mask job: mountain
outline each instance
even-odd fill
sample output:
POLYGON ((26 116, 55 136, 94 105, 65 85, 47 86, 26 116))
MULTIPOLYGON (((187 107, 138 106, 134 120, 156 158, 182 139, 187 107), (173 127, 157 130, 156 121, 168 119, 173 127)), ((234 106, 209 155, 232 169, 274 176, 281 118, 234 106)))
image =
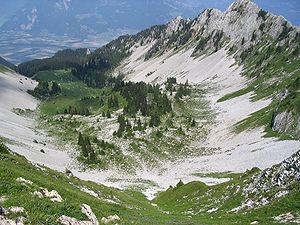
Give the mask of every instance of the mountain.
POLYGON ((13 64, 9 62, 0 56, 0 65, 6 66, 7 67, 13 70, 17 69, 15 68, 17 67, 13 64))
POLYGON ((176 18, 165 24, 153 26, 134 35, 123 35, 91 53, 86 49, 60 51, 51 58, 26 62, 18 65, 18 71, 27 77, 14 73, 0 73, 1 84, 0 111, 3 121, 0 125, 0 138, 15 154, 11 155, 7 150, 0 147, 2 162, 0 166, 1 174, 11 173, 2 179, 4 184, 2 195, 8 196, 8 201, 4 200, 4 209, 10 211, 13 206, 23 207, 23 212, 33 224, 42 222, 69 224, 97 223, 101 218, 101 223, 174 224, 235 224, 262 224, 293 223, 299 220, 299 117, 300 88, 299 57, 300 38, 299 29, 283 18, 272 14, 260 8, 250 0, 237 0, 224 12, 214 9, 207 9, 193 19, 176 18), (16 200, 21 194, 25 204, 16 200), (21 158, 17 154, 25 156, 32 164, 21 158), (96 186, 92 181, 102 184, 96 186))
POLYGON ((18 72, 22 74, 26 74, 28 76, 32 76, 36 74, 37 72, 42 71, 53 69, 57 69, 55 70, 71 67, 76 67, 82 65, 82 63, 84 63, 91 53, 89 49, 84 48, 80 49, 75 49, 77 50, 67 49, 56 52, 53 57, 49 58, 42 59, 38 59, 28 62, 19 64, 18 67, 18 72))
MULTIPOLYGON (((178 17, 166 24, 154 26, 135 35, 125 35, 94 51, 81 63, 77 63, 73 66, 55 63, 55 57, 40 61, 23 63, 18 68, 19 72, 47 82, 58 82, 63 86, 60 98, 49 99, 43 106, 43 115, 51 117, 57 115, 95 115, 87 125, 85 119, 77 118, 75 123, 86 124, 80 132, 80 142, 84 163, 96 164, 102 168, 109 169, 110 165, 145 178, 151 166, 169 177, 190 176, 191 170, 196 171, 207 167, 215 171, 242 171, 255 167, 265 168, 288 157, 299 148, 299 73, 297 65, 299 64, 299 30, 282 17, 274 15, 260 8, 250 0, 239 0, 231 5, 225 12, 209 8, 192 20, 185 20, 178 17), (86 150, 90 144, 97 149, 100 141, 102 147, 100 160, 92 150, 93 161, 89 158, 86 150), (189 167, 191 163, 184 162, 170 163, 188 155, 194 156, 192 169, 182 172, 181 167, 189 167), (39 68, 41 62, 57 72, 45 71, 39 68), (85 137, 85 132, 96 137, 93 142, 85 137), (73 92, 72 87, 82 90, 81 94, 73 92), (84 83, 69 85, 76 79, 84 83), (215 159, 215 152, 220 153, 223 157, 215 159), (236 163, 224 164, 225 159, 236 163), (100 91, 105 87, 110 87, 108 91, 100 91), (126 149, 126 153, 120 153, 119 149, 126 149), (208 155, 209 159, 203 162, 203 157, 208 155), (110 151, 110 159, 105 151, 110 151), (169 142, 176 146, 171 148, 169 142), (136 157, 136 151, 141 152, 136 157), (93 87, 98 91, 92 92, 93 87), (120 159, 123 163, 117 163, 120 159)), ((51 121, 50 132, 60 131, 59 136, 64 135, 60 125, 50 119, 46 122, 51 121)), ((70 134, 69 141, 77 147, 79 134, 75 132, 70 134)), ((156 182, 161 183, 160 172, 153 171, 156 182)), ((49 92, 49 86, 41 86, 36 90, 45 89, 45 93, 49 92)), ((63 126, 66 131, 74 129, 68 123, 63 126)))
MULTIPOLYGON (((88 64, 94 69, 98 66, 92 63, 103 57, 104 52, 111 49, 129 53, 121 56, 119 73, 123 73, 130 80, 163 83, 171 74, 183 82, 187 79, 192 82, 197 83, 209 78, 208 74, 201 76, 195 76, 193 71, 188 71, 181 67, 176 69, 172 63, 166 63, 168 58, 174 58, 172 54, 183 52, 192 59, 186 66, 197 63, 196 58, 217 55, 221 50, 234 57, 236 63, 244 68, 243 75, 250 79, 243 89, 229 93, 218 100, 220 102, 250 93, 255 93, 252 99, 258 100, 268 98, 276 98, 280 103, 280 107, 274 110, 272 129, 283 133, 288 130, 295 136, 299 137, 300 124, 298 119, 299 93, 299 74, 296 69, 299 62, 299 48, 300 38, 299 29, 280 16, 275 16, 261 9, 254 3, 248 0, 241 0, 232 4, 224 13, 218 10, 212 9, 206 10, 194 20, 183 20, 180 16, 166 25, 157 26, 133 36, 125 36, 94 52, 88 64), (279 93, 284 93, 282 98, 278 98, 279 93), (283 111, 286 113, 276 116, 283 111), (280 123, 282 128, 276 127, 280 123), (158 65, 160 61, 163 65, 158 65)), ((84 72, 88 76, 89 68, 85 65, 84 72)), ((215 73, 222 73, 222 68, 215 73)), ((112 53, 119 57, 118 53, 112 53)), ((202 71, 206 74, 210 71, 202 71)), ((269 115, 269 125, 271 120, 269 115)))

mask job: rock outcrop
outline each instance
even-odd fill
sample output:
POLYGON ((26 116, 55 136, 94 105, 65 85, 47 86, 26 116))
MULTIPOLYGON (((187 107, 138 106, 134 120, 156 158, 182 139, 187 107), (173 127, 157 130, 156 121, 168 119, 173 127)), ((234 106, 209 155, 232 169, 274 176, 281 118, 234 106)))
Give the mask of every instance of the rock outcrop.
POLYGON ((21 216, 17 217, 15 220, 9 219, 7 217, 8 214, 26 214, 26 212, 24 208, 22 207, 18 207, 12 206, 7 209, 1 208, 0 206, 0 225, 23 225, 25 220, 25 218, 21 216))
POLYGON ((19 177, 15 180, 18 182, 24 185, 31 185, 34 183, 32 181, 24 179, 25 178, 19 177))
POLYGON ((49 198, 52 202, 56 202, 59 203, 63 202, 63 199, 56 190, 53 190, 49 192, 48 189, 44 188, 39 188, 41 189, 41 193, 40 191, 35 191, 32 193, 34 197, 35 196, 39 198, 43 198, 44 197, 49 198))
POLYGON ((78 221, 77 219, 69 217, 64 215, 59 218, 58 221, 63 225, 99 225, 98 219, 97 218, 93 212, 90 206, 85 204, 82 204, 81 209, 82 213, 86 215, 87 216, 89 220, 87 221, 78 221))
POLYGON ((300 151, 299 151, 278 165, 272 167, 263 171, 248 181, 247 184, 243 190, 243 194, 246 200, 238 207, 232 210, 234 212, 238 211, 242 209, 249 209, 261 207, 270 203, 274 200, 285 196, 290 192, 289 187, 296 182, 300 180, 300 151))
POLYGON ((114 223, 115 222, 120 220, 120 219, 118 215, 113 215, 109 216, 107 218, 103 217, 101 220, 101 223, 106 224, 114 223))
POLYGON ((300 139, 300 117, 293 115, 293 113, 289 111, 286 111, 276 114, 273 115, 272 124, 272 129, 280 133, 285 133, 290 134, 294 136, 299 139, 300 139))

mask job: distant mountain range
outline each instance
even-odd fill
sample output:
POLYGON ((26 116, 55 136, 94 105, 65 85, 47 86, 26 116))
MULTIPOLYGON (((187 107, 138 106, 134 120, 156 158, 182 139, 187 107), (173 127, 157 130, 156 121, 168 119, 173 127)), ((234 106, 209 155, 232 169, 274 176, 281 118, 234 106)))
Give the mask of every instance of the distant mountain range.
MULTIPOLYGON (((64 48, 70 48, 87 47, 92 49, 99 47, 120 35, 127 34, 131 34, 156 24, 162 24, 181 14, 184 18, 195 17, 206 6, 195 0, 179 1, 165 0, 161 1, 151 0, 109 0, 89 0, 86 4, 79 0, 33 0, 29 1, 23 0, 18 0, 16 5, 19 9, 0 27, 0 54, 4 56, 12 62, 17 63, 35 58, 41 58, 53 55, 57 51, 64 48)), ((7 9, 11 8, 9 4, 6 4, 7 9)), ((9 9, 7 13, 12 13, 9 9)))

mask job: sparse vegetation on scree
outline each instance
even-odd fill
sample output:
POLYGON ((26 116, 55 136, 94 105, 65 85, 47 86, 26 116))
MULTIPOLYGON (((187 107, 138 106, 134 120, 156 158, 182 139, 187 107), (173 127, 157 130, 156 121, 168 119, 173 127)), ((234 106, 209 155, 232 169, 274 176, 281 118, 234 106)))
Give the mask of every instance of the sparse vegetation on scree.
MULTIPOLYGON (((48 132, 60 138, 65 143, 72 143, 79 151, 78 159, 83 163, 91 167, 96 167, 104 169, 117 168, 132 173, 140 167, 140 161, 146 162, 148 167, 156 166, 163 160, 174 159, 186 155, 206 154, 212 150, 187 146, 190 142, 202 135, 204 139, 208 132, 204 125, 213 120, 214 115, 210 110, 206 101, 201 97, 204 93, 201 87, 193 87, 188 84, 177 84, 176 79, 166 81, 167 90, 161 90, 159 86, 142 83, 126 83, 120 78, 112 78, 107 80, 105 88, 95 88, 89 87, 71 74, 69 70, 58 70, 52 72, 48 71, 40 72, 33 77, 43 83, 59 83, 59 92, 54 95, 49 95, 48 87, 45 95, 41 97, 45 99, 40 108, 41 114, 40 123, 42 128, 50 124, 48 132), (122 151, 125 145, 130 154, 124 155, 122 151), (197 122, 207 118, 208 122, 197 122), (197 109, 192 108, 197 105, 197 109)), ((40 94, 40 85, 33 91, 34 95, 40 94)))

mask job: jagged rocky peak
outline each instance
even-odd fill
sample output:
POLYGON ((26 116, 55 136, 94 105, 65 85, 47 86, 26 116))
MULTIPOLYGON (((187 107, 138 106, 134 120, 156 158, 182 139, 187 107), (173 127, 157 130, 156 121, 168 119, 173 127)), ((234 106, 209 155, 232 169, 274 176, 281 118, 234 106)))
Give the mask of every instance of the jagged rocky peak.
POLYGON ((253 43, 257 42, 264 36, 269 36, 273 38, 277 38, 281 35, 283 31, 296 31, 295 27, 290 23, 283 17, 274 15, 260 8, 257 4, 250 0, 239 0, 234 3, 226 10, 224 18, 225 22, 224 31, 227 34, 232 38, 237 41, 241 41, 241 36, 245 42, 249 42, 253 43))
POLYGON ((206 9, 200 14, 193 24, 193 28, 197 30, 198 30, 202 27, 209 28, 215 28, 216 23, 221 22, 224 13, 217 9, 206 9))
POLYGON ((248 10, 249 12, 254 11, 259 11, 260 9, 257 4, 250 0, 238 0, 236 1, 229 6, 229 7, 226 11, 226 12, 233 11, 244 10, 248 10))
POLYGON ((180 29, 182 28, 185 23, 185 20, 180 16, 178 16, 172 20, 168 23, 167 29, 167 33, 170 34, 174 32, 176 32, 180 29))
POLYGON ((285 27, 292 28, 292 25, 285 20, 282 16, 275 16, 264 10, 260 8, 257 4, 250 0, 238 0, 230 5, 228 9, 224 13, 218 10, 214 9, 208 9, 204 11, 194 21, 192 28, 197 31, 199 31, 201 35, 209 36, 216 30, 224 32, 225 36, 229 37, 233 43, 243 43, 246 47, 252 44, 254 44, 260 41, 262 36, 266 34, 271 36, 273 38, 277 38, 281 34, 285 27))
POLYGON ((259 18, 259 13, 261 10, 256 4, 249 0, 239 0, 231 5, 226 11, 224 15, 224 20, 223 31, 229 36, 236 42, 245 41, 250 41, 253 37, 254 31, 256 36, 260 36, 259 28, 262 22, 259 18))
POLYGON ((206 54, 210 54, 217 51, 223 47, 229 46, 229 49, 235 49, 236 54, 240 55, 246 51, 261 43, 269 44, 276 39, 281 46, 288 44, 290 48, 296 46, 299 35, 296 28, 289 23, 281 16, 276 16, 260 8, 257 4, 250 0, 238 0, 229 6, 225 12, 215 9, 206 9, 196 18, 192 21, 188 21, 178 17, 169 22, 166 26, 154 27, 147 33, 147 37, 141 43, 154 43, 145 58, 148 59, 160 52, 164 52, 173 49, 177 49, 185 44, 195 48, 193 52, 194 55, 206 54))
POLYGON ((260 11, 261 10, 256 4, 249 0, 239 0, 230 5, 230 6, 224 13, 219 10, 215 9, 208 9, 203 12, 195 21, 192 27, 197 30, 204 30, 204 35, 208 35, 215 30, 221 30, 229 37, 237 41, 239 41, 244 38, 244 39, 249 40, 252 38, 253 31, 258 29, 261 21, 257 19, 260 11))

